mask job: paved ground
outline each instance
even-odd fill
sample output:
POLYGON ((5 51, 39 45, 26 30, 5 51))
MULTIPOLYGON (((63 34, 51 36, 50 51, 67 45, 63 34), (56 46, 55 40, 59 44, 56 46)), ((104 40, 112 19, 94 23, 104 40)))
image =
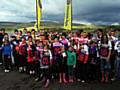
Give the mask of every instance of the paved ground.
POLYGON ((109 82, 108 84, 103 84, 94 82, 88 83, 90 84, 86 83, 84 84, 80 83, 76 82, 78 83, 69 84, 65 85, 67 84, 58 84, 58 82, 56 81, 52 81, 50 87, 46 89, 42 87, 42 86, 41 82, 35 82, 35 78, 33 77, 31 77, 28 75, 20 73, 17 71, 12 71, 9 73, 4 73, 4 72, 0 67, 0 90, 120 90, 120 81, 109 82))

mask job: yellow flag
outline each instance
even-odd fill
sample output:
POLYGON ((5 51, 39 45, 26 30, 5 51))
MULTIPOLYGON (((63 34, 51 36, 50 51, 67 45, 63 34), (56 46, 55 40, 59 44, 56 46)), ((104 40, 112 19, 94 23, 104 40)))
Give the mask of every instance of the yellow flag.
POLYGON ((68 30, 72 30, 72 0, 67 0, 67 3, 65 12, 64 25, 64 29, 68 30))
POLYGON ((38 30, 40 30, 41 22, 42 10, 42 2, 41 4, 42 0, 36 0, 36 15, 37 21, 37 25, 36 25, 38 30))

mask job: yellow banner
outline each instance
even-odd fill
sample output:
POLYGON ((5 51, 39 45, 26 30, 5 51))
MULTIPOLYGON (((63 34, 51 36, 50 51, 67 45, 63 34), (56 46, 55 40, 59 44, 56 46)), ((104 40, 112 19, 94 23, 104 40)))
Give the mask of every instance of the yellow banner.
POLYGON ((67 3, 65 12, 64 25, 64 29, 68 30, 72 30, 72 0, 67 0, 67 3))
POLYGON ((37 21, 37 25, 36 25, 38 30, 40 30, 41 23, 42 11, 42 2, 41 4, 42 0, 36 0, 36 15, 37 21))

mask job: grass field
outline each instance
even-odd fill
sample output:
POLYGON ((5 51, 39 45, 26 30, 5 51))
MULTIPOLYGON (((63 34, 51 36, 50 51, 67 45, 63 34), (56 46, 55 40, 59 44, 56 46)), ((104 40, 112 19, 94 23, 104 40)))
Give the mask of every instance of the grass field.
MULTIPOLYGON (((22 29, 26 27, 30 30, 34 28, 35 24, 35 22, 26 23, 22 23, 10 22, 0 22, 0 28, 5 28, 8 33, 14 33, 12 32, 16 29, 22 29)), ((73 28, 72 26, 73 30, 78 30, 82 29, 86 31, 87 32, 93 32, 97 29, 100 28, 104 29, 109 28, 111 27, 116 29, 120 29, 120 26, 104 26, 90 25, 77 24, 73 24, 73 28)), ((54 31, 55 30, 56 31, 57 30, 61 31, 65 29, 63 29, 63 24, 62 23, 50 22, 41 22, 41 29, 44 30, 50 30, 54 31)))

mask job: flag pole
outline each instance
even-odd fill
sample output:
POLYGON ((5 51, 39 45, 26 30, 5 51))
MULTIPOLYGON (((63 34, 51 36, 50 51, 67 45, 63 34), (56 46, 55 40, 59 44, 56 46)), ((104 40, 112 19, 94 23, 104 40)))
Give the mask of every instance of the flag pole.
POLYGON ((36 0, 36 16, 37 22, 36 20, 37 23, 36 24, 37 30, 40 30, 41 25, 41 21, 42 11, 42 2, 41 4, 42 0, 36 0))
POLYGON ((64 24, 64 29, 67 30, 72 30, 72 0, 65 0, 67 1, 65 11, 64 24))

